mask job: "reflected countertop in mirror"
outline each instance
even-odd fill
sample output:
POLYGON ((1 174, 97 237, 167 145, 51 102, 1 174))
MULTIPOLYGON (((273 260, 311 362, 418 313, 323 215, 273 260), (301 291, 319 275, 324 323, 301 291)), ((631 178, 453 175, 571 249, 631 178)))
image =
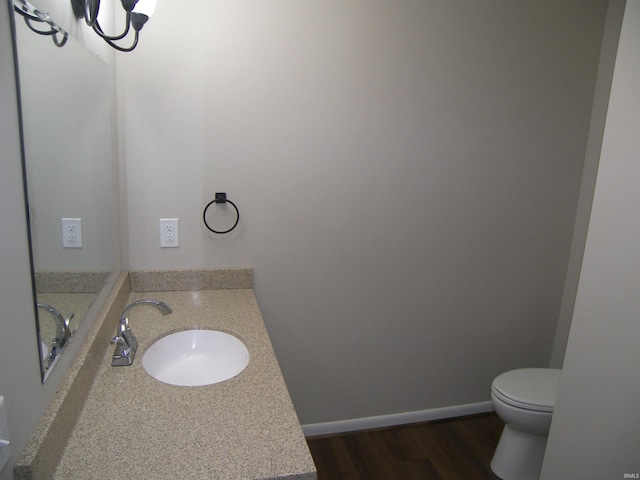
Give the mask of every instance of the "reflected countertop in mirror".
MULTIPOLYGON (((70 37, 63 47, 57 47, 49 36, 36 34, 27 27, 22 16, 15 14, 16 46, 19 77, 28 211, 35 295, 35 303, 49 305, 69 319, 69 328, 73 331, 81 322, 115 266, 116 254, 114 227, 115 222, 113 192, 114 164, 112 153, 111 104, 107 64, 70 37), (80 219, 81 244, 73 247, 64 246, 65 233, 62 219, 80 219)), ((56 335, 55 315, 51 315, 44 308, 39 308, 37 317, 40 349, 43 381, 47 378, 49 366, 56 363, 47 356, 56 335)))

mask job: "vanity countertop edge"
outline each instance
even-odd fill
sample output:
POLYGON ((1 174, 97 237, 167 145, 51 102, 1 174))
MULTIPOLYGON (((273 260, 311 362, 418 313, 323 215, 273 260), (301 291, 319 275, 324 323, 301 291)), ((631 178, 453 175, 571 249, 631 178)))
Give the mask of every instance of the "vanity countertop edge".
MULTIPOLYGON (((126 304, 142 299, 162 300, 174 310, 172 314, 163 317, 153 308, 138 307, 130 312, 129 321, 140 345, 133 365, 126 367, 111 367, 112 346, 108 342, 115 332, 115 318, 101 319, 114 329, 102 340, 109 346, 104 351, 73 428, 70 432, 52 478, 58 480, 90 478, 111 480, 125 474, 129 478, 152 479, 198 478, 233 479, 273 479, 280 478, 310 480, 317 478, 316 470, 276 358, 253 291, 244 284, 229 289, 191 290, 182 289, 151 292, 129 292, 126 304), (217 384, 195 387, 184 387, 165 384, 148 375, 141 364, 146 349, 156 340, 169 333, 195 327, 220 330, 235 335, 243 341, 249 350, 250 360, 246 369, 235 377, 217 384)), ((104 324, 91 329, 104 337, 104 324)), ((86 359, 77 358, 76 362, 84 364, 86 359)), ((39 480, 34 468, 32 479, 39 480)), ((86 338, 89 344, 98 339, 86 338)), ((83 352, 90 357, 91 348, 83 352)))

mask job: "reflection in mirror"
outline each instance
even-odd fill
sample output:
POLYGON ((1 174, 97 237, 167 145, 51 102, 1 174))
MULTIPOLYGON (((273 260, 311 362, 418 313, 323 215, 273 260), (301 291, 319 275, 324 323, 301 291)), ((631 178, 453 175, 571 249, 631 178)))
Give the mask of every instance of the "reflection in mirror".
POLYGON ((106 281, 115 264, 111 137, 110 99, 106 64, 71 38, 59 49, 49 37, 31 32, 21 17, 15 18, 17 54, 24 141, 24 152, 33 272, 35 285, 38 339, 43 381, 45 380, 106 281))
POLYGON ((51 37, 55 45, 59 47, 64 46, 68 38, 68 34, 54 22, 50 18, 47 12, 43 12, 37 9, 26 0, 13 0, 14 11, 22 16, 26 25, 31 31, 41 35, 46 35, 51 37))

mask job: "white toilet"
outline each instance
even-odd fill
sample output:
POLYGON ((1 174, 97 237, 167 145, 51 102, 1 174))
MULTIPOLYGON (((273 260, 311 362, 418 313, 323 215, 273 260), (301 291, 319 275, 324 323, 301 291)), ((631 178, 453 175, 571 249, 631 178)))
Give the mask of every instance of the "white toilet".
POLYGON ((553 411, 561 370, 545 368, 526 368, 506 372, 496 377, 492 384, 491 393, 491 400, 497 415, 506 423, 491 463, 491 469, 502 480, 538 480, 539 478, 553 411))

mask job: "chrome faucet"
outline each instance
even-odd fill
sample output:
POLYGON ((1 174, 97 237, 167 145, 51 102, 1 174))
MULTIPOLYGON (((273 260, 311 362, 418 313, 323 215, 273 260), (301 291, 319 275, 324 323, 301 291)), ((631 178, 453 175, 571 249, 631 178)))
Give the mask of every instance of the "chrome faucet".
POLYGON ((74 312, 66 319, 58 310, 49 304, 37 303, 37 307, 50 313, 56 321, 56 335, 51 345, 51 351, 49 355, 49 361, 53 361, 62 350, 70 343, 73 332, 71 332, 69 324, 71 319, 74 317, 74 312))
POLYGON ((130 366, 133 362, 138 345, 137 339, 135 337, 129 326, 128 314, 129 310, 138 305, 149 305, 154 307, 160 311, 163 316, 172 313, 171 308, 161 301, 149 300, 138 300, 126 307, 120 317, 118 326, 117 335, 111 339, 111 343, 117 345, 112 360, 112 366, 130 366))

